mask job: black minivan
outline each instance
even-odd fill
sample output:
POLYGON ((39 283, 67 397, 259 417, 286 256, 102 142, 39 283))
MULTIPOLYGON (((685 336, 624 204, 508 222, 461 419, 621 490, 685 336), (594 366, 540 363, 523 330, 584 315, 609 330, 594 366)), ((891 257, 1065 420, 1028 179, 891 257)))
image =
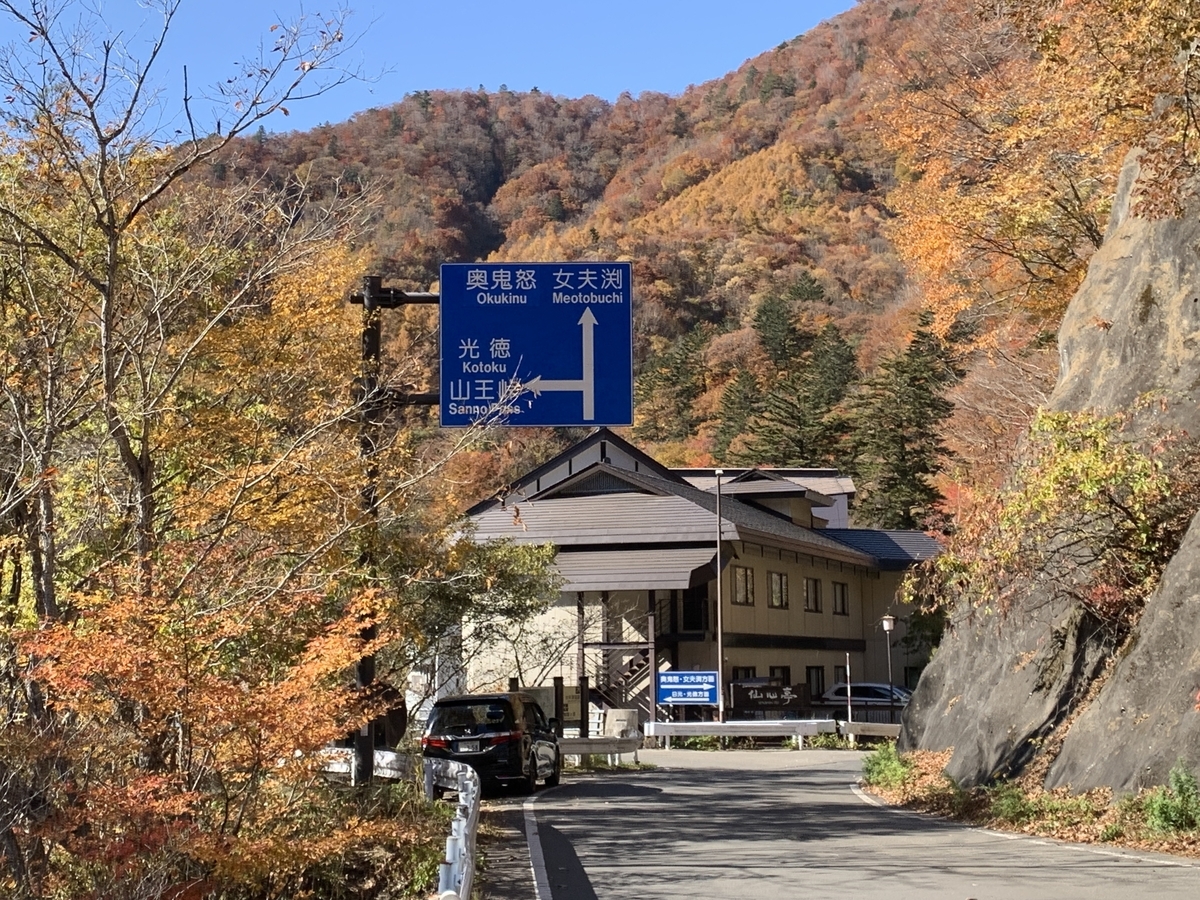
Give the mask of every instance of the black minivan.
POLYGON ((540 779, 549 787, 560 783, 562 763, 557 740, 555 720, 546 718, 538 703, 529 695, 520 692, 464 695, 446 698, 436 702, 430 714, 422 741, 422 749, 424 757, 454 760, 468 764, 476 770, 485 786, 512 785, 525 792, 532 792, 540 779))

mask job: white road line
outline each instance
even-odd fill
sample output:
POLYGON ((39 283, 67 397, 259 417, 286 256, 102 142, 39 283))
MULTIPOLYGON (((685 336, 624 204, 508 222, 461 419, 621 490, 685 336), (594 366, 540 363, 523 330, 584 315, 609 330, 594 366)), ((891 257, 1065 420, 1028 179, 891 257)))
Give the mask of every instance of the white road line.
POLYGON ((533 806, 536 797, 532 796, 524 801, 523 806, 525 825, 531 868, 537 900, 553 900, 536 818, 533 806))
MULTIPOLYGON (((1103 850, 1086 845, 1068 843, 1059 841, 1038 839, 1024 834, 1001 832, 983 828, 963 826, 967 830, 1007 840, 1025 840, 1031 843, 1047 846, 1055 846, 1087 853, 1154 865, 1190 868, 1200 868, 1196 863, 1142 856, 1132 852, 1124 852, 1109 850, 1103 850)), ((857 797, 865 803, 880 808, 886 809, 895 814, 922 817, 920 814, 888 805, 867 794, 860 789, 857 784, 851 783, 850 788, 857 797)))
POLYGON ((860 789, 857 784, 851 783, 849 786, 853 793, 862 801, 870 805, 882 808, 887 808, 885 804, 873 797, 867 794, 860 789))
POLYGON ((863 802, 869 805, 884 809, 893 814, 904 816, 921 820, 926 820, 931 817, 926 814, 914 811, 891 806, 873 797, 860 789, 856 783, 851 783, 849 786, 855 795, 863 802))

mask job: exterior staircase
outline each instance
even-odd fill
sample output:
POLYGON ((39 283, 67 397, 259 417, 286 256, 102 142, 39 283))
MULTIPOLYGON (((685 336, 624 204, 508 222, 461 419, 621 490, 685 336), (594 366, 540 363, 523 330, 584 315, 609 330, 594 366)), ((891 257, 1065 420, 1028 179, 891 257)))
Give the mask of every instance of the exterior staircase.
POLYGON ((593 698, 600 700, 602 705, 608 708, 636 708, 649 717, 651 710, 649 692, 650 686, 650 671, 649 650, 642 649, 637 651, 619 672, 609 677, 608 681, 592 688, 593 698))

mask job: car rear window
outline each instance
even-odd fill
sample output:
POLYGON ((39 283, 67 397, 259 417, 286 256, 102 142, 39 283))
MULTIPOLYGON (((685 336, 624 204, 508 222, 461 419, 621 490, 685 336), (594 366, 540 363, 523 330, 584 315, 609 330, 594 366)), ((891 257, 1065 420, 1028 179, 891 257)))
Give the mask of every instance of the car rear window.
POLYGON ((506 701, 492 701, 488 702, 467 702, 434 706, 428 723, 427 732, 432 735, 466 736, 509 731, 513 730, 514 717, 511 706, 506 701))

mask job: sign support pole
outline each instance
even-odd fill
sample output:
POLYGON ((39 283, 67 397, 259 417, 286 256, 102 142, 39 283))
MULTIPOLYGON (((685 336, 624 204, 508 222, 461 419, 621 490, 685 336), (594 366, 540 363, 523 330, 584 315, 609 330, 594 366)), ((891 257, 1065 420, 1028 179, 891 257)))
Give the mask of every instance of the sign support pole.
POLYGON ((717 607, 716 622, 718 709, 718 721, 726 722, 724 676, 723 639, 723 611, 721 557, 722 530, 721 505, 721 478, 724 470, 717 468, 715 472, 716 478, 716 516, 717 524, 716 547, 716 603, 717 607))
MULTIPOLYGON (((360 436, 360 456, 366 463, 366 479, 361 496, 368 523, 360 561, 370 579, 374 577, 374 554, 372 545, 377 535, 378 505, 377 486, 378 470, 375 458, 377 450, 376 432, 380 417, 379 400, 379 370, 381 358, 380 311, 376 303, 381 281, 380 276, 364 276, 362 302, 363 307, 360 436)), ((369 784, 373 776, 375 723, 368 720, 354 737, 355 755, 354 783, 358 785, 369 784)), ((368 688, 375 682, 375 659, 373 653, 358 659, 355 669, 355 684, 360 691, 368 688)), ((373 624, 362 628, 361 639, 370 642, 377 635, 373 624)))
MULTIPOLYGON (((418 394, 391 396, 381 387, 381 310, 411 303, 438 303, 438 294, 408 294, 383 287, 381 276, 367 275, 362 278, 362 293, 350 297, 351 302, 362 305, 361 368, 356 399, 360 405, 359 428, 360 458, 366 463, 365 482, 361 492, 362 505, 368 525, 359 562, 369 578, 374 579, 374 543, 377 538, 378 506, 378 465, 375 458, 378 450, 378 429, 382 422, 384 409, 390 403, 397 405, 436 405, 438 397, 418 394)), ((373 776, 376 722, 368 721, 354 737, 355 760, 353 782, 359 785, 369 783, 373 776)), ((355 684, 361 690, 371 687, 375 683, 376 669, 374 654, 367 654, 358 661, 355 668, 355 684)), ((377 635, 374 624, 362 628, 361 636, 364 641, 373 641, 377 635)))

